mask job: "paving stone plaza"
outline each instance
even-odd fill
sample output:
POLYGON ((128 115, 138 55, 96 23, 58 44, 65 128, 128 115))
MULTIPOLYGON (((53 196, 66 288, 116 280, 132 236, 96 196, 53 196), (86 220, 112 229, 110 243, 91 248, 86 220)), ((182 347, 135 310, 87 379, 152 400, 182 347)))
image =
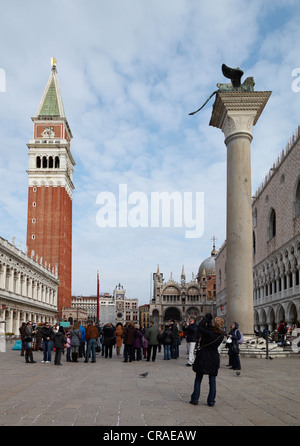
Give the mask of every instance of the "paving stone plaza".
POLYGON ((97 426, 117 428, 136 427, 170 427, 185 429, 190 426, 300 426, 300 358, 297 354, 291 357, 269 359, 261 358, 241 358, 242 368, 240 376, 236 376, 236 372, 226 367, 227 361, 226 354, 221 356, 221 365, 217 379, 217 395, 215 407, 207 407, 206 400, 208 389, 208 377, 204 376, 198 407, 189 404, 194 382, 194 373, 191 368, 186 366, 187 359, 185 343, 180 346, 180 357, 176 360, 164 361, 162 352, 158 353, 155 362, 140 361, 129 363, 122 363, 122 357, 117 357, 114 349, 112 359, 106 359, 98 354, 96 363, 84 363, 82 358, 78 363, 68 363, 63 355, 61 367, 53 365, 54 355, 51 364, 41 364, 42 352, 34 352, 35 364, 26 364, 19 351, 12 350, 13 344, 6 342, 6 352, 0 353, 1 390, 0 395, 0 426, 97 426), (146 378, 139 376, 148 371, 146 378))

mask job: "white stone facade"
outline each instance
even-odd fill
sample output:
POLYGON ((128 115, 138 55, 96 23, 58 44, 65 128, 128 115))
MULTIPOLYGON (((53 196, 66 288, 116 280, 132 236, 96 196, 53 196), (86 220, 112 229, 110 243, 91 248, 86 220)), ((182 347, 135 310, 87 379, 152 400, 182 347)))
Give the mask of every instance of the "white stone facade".
MULTIPOLYGON (((97 296, 72 296, 72 300, 71 305, 72 309, 77 310, 85 310, 87 314, 86 319, 88 320, 92 320, 96 322, 97 318, 97 296)), ((112 297, 108 292, 103 295, 99 295, 99 318, 101 324, 107 322, 114 323, 116 310, 114 301, 112 297)), ((76 321, 76 315, 75 318, 76 321)))
POLYGON ((120 322, 124 325, 127 322, 133 321, 135 324, 139 322, 138 299, 130 299, 126 297, 126 290, 119 284, 114 291, 114 297, 116 308, 116 323, 120 322))
MULTIPOLYGON (((128 299, 126 296, 126 290, 118 284, 114 291, 113 296, 108 293, 99 296, 99 323, 102 324, 110 323, 114 325, 120 321, 123 325, 127 322, 132 321, 138 324, 138 299, 128 299)), ((97 296, 72 296, 72 309, 83 309, 87 311, 87 319, 97 321, 97 296)))
POLYGON ((57 292, 59 281, 58 279, 57 270, 44 263, 42 259, 28 257, 27 253, 18 248, 13 244, 0 237, 0 320, 5 322, 5 324, 1 324, 0 329, 10 333, 19 334, 19 328, 23 322, 27 322, 31 320, 36 323, 48 321, 52 324, 55 322, 57 313, 57 292))

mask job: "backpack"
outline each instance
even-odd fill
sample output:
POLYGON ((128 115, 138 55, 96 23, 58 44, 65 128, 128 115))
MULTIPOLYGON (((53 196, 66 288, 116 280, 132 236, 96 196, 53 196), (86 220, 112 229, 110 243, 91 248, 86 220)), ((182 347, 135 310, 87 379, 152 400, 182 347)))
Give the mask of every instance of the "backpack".
POLYGON ((278 330, 280 334, 285 334, 287 333, 287 329, 285 325, 286 324, 282 324, 279 326, 279 330, 278 330))
POLYGON ((238 330, 235 331, 239 331, 240 335, 240 339, 237 340, 238 345, 239 344, 243 344, 244 342, 244 338, 242 333, 238 330))

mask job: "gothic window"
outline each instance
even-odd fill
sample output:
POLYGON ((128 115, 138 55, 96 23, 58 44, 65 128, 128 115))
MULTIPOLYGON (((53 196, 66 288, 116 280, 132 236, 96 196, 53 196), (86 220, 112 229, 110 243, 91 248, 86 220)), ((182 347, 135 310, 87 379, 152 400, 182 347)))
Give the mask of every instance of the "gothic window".
POLYGON ((257 225, 257 210, 255 207, 253 215, 253 227, 255 228, 257 225))
POLYGON ((40 156, 37 156, 36 159, 36 168, 41 168, 41 160, 40 156))
POLYGON ((276 214, 274 209, 272 207, 271 213, 270 211, 269 226, 269 240, 271 240, 276 234, 276 214))
POLYGON ((299 179, 297 189, 296 189, 295 206, 295 217, 296 217, 300 216, 300 181, 299 179))

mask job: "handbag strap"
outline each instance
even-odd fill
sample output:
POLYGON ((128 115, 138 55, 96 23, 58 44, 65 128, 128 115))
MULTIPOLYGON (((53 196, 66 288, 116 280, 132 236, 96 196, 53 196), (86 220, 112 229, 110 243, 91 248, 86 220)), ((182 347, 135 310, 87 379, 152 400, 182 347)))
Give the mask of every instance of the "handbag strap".
POLYGON ((76 336, 77 336, 79 340, 81 339, 78 334, 77 334, 75 330, 72 330, 76 336))
POLYGON ((199 344, 197 347, 196 345, 195 351, 199 351, 203 348, 213 344, 215 342, 220 339, 223 335, 222 333, 220 336, 211 342, 207 344, 200 346, 200 340, 199 339, 199 344))

